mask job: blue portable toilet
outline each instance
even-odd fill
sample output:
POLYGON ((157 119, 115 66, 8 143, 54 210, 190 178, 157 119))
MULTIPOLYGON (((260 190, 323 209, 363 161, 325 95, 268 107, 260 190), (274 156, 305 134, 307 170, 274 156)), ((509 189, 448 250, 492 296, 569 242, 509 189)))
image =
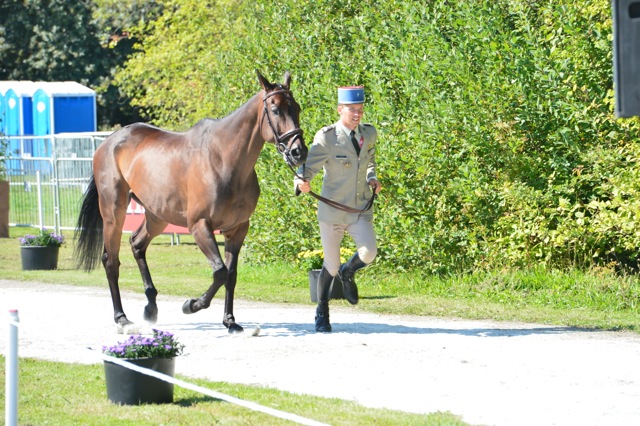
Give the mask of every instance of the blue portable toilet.
POLYGON ((13 89, 9 88, 5 93, 4 97, 5 107, 5 123, 4 128, 6 136, 15 136, 20 135, 20 109, 19 98, 13 89))
POLYGON ((37 88, 33 96, 33 111, 34 135, 49 135, 68 132, 95 132, 97 128, 96 95, 95 91, 76 82, 67 81, 63 82, 36 82, 37 88))
MULTIPOLYGON (((15 81, 0 81, 0 131, 4 135, 9 135, 9 126, 8 122, 10 118, 16 123, 17 118, 17 114, 14 114, 13 109, 10 113, 8 105, 8 101, 10 97, 14 99, 11 103, 14 108, 18 103, 14 94, 13 93, 7 93, 12 86, 11 85, 15 81)), ((18 125, 12 125, 11 128, 13 129, 18 127, 18 125)))
POLYGON ((6 129, 5 131, 6 123, 6 117, 5 94, 10 87, 7 81, 0 81, 0 135, 6 135, 6 129))
POLYGON ((0 129, 6 136, 16 136, 33 135, 33 116, 32 99, 36 88, 34 83, 30 81, 4 81, 0 83, 0 92, 2 96, 0 111, 3 120, 0 129))
MULTIPOLYGON (((32 141, 30 139, 22 140, 19 138, 10 138, 17 136, 26 136, 33 135, 33 127, 32 98, 35 91, 35 86, 33 82, 29 81, 1 81, 0 86, 1 102, 0 100, 0 111, 2 122, 0 125, 0 130, 5 136, 9 136, 9 153, 11 156, 18 157, 24 154, 33 155, 32 141)), ((19 160, 12 160, 8 162, 8 168, 13 174, 21 168, 19 160)))

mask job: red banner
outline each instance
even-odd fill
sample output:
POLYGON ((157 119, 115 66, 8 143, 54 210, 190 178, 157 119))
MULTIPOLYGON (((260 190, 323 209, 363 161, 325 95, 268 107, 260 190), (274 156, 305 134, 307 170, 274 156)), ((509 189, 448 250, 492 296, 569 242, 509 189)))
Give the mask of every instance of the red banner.
MULTIPOLYGON (((145 211, 144 208, 133 200, 132 199, 128 207, 123 230, 133 232, 137 230, 144 220, 144 215, 145 211)), ((189 230, 185 227, 169 224, 163 232, 171 234, 190 234, 189 230)))

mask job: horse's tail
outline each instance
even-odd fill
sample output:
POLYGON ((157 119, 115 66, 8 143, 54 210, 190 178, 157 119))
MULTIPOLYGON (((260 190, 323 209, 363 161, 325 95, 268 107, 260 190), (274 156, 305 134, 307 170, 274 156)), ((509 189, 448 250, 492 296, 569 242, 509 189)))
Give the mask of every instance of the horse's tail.
POLYGON ((90 179, 89 185, 84 195, 74 236, 75 243, 74 255, 77 260, 77 267, 83 269, 88 272, 92 271, 96 266, 104 249, 103 236, 103 219, 99 210, 98 194, 93 173, 90 179))

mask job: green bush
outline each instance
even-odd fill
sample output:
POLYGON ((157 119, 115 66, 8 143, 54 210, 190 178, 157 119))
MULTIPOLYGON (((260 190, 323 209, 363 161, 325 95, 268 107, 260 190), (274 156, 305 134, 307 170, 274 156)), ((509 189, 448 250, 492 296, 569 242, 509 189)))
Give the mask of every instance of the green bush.
MULTIPOLYGON (((348 84, 364 84, 368 93, 365 120, 376 124, 379 134, 377 157, 383 190, 375 207, 380 263, 402 269, 419 268, 431 274, 535 264, 557 267, 635 267, 638 254, 638 146, 638 120, 616 120, 613 115, 612 36, 609 2, 602 0, 509 0, 461 2, 339 1, 335 0, 266 2, 222 1, 207 7, 192 0, 174 0, 141 44, 141 50, 119 74, 118 81, 158 125, 184 129, 205 115, 226 115, 259 90, 254 70, 258 68, 271 79, 280 79, 285 70, 292 71, 294 95, 302 107, 302 124, 308 144, 320 127, 336 120, 336 87, 348 84)), ((276 257, 294 259, 298 252, 320 247, 313 199, 293 196, 291 174, 271 146, 266 146, 257 165, 262 191, 245 250, 254 262, 276 257)))

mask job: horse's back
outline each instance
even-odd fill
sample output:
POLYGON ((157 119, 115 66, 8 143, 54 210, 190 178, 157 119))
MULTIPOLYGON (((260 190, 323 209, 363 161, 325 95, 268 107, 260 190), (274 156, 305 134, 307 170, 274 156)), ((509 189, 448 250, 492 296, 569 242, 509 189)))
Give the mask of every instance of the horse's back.
POLYGON ((134 123, 119 130, 110 135, 101 145, 107 149, 116 152, 119 150, 134 150, 143 145, 149 145, 178 144, 185 138, 185 133, 173 132, 145 123, 134 123))
POLYGON ((107 168, 114 167, 123 172, 131 167, 134 162, 142 162, 151 165, 160 158, 172 157, 185 151, 184 148, 186 139, 185 134, 166 130, 144 123, 136 123, 127 126, 113 133, 99 146, 94 155, 94 172, 97 167, 107 168))

